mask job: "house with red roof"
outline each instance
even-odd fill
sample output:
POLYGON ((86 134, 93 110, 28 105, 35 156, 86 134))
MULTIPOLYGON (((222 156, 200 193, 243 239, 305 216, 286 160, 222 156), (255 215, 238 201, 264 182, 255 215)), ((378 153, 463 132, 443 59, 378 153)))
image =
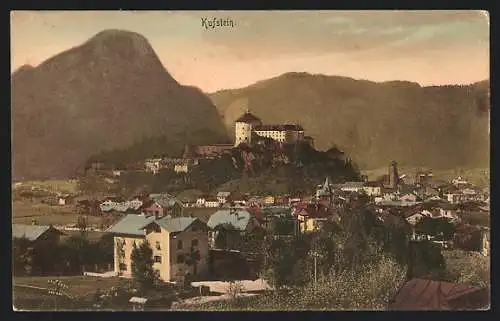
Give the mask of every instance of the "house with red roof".
POLYGON ((461 284, 421 279, 412 279, 401 287, 393 299, 389 303, 389 310, 408 310, 412 311, 419 310, 477 310, 490 308, 490 288, 479 288, 461 284))
POLYGON ((293 207, 292 214, 297 220, 299 224, 299 228, 300 232, 304 233, 316 231, 322 228, 325 222, 334 218, 334 213, 326 206, 320 203, 316 202, 302 202, 297 204, 293 207))

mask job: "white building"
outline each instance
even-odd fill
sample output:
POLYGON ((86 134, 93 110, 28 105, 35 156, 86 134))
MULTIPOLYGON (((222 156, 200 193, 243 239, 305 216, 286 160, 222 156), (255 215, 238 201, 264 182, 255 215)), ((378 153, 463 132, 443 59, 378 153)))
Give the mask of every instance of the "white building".
POLYGON ((174 171, 177 173, 187 173, 188 171, 188 164, 184 163, 185 164, 178 164, 174 165, 174 171))
POLYGON ((196 206, 199 207, 203 207, 205 206, 206 198, 204 197, 199 197, 196 201, 196 206))
POLYGON ((285 124, 263 125, 261 120, 248 111, 235 121, 235 147, 242 143, 251 144, 252 142, 252 135, 255 134, 262 137, 266 137, 282 143, 292 143, 300 140, 304 140, 304 131, 302 127, 296 124, 285 124))
POLYGON ((206 199, 205 202, 205 207, 211 208, 215 208, 220 206, 220 204, 218 200, 216 199, 206 199))
POLYGON ((248 111, 235 121, 235 147, 243 143, 251 144, 252 130, 254 126, 259 126, 263 124, 260 119, 253 115, 248 111))
POLYGON ((346 192, 352 192, 356 193, 357 192, 364 191, 364 183, 362 182, 356 182, 352 181, 354 182, 345 182, 345 183, 340 185, 340 190, 346 192))
POLYGON ((160 158, 149 158, 151 159, 146 159, 144 164, 145 170, 149 172, 153 172, 153 174, 157 174, 161 168, 161 163, 162 159, 160 158))
POLYGON ((231 193, 229 192, 227 192, 221 191, 217 193, 217 198, 219 202, 219 203, 223 204, 227 202, 227 200, 231 193))
POLYGON ((262 125, 254 127, 254 132, 258 135, 264 137, 270 138, 276 141, 284 143, 292 143, 304 139, 304 131, 302 127, 298 125, 294 124, 286 124, 282 125, 278 124, 279 125, 262 125))
POLYGON ((363 188, 364 192, 369 196, 373 196, 376 197, 382 195, 382 185, 377 182, 366 182, 365 184, 364 182, 363 188))

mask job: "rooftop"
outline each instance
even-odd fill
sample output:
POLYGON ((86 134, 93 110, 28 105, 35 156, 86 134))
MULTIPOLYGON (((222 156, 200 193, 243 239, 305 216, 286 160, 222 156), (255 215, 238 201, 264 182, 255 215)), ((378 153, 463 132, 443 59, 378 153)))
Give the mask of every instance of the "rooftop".
POLYGON ((123 234, 139 236, 144 236, 144 228, 151 223, 155 222, 166 230, 171 233, 175 233, 183 231, 193 223, 197 219, 192 217, 182 217, 172 218, 171 216, 167 216, 157 219, 153 216, 149 216, 133 214, 129 214, 125 216, 118 222, 107 230, 106 233, 123 234))
POLYGON ((242 231, 246 230, 248 224, 250 220, 251 215, 248 211, 240 209, 224 209, 218 211, 211 215, 207 225, 209 228, 213 229, 217 226, 224 224, 230 224, 234 226, 238 230, 242 231))
POLYGON ((263 125, 257 126, 253 129, 256 131, 302 131, 304 130, 302 126, 295 124, 266 124, 268 125, 263 125))
POLYGON ((459 284, 421 279, 412 279, 401 288, 390 304, 390 310, 451 310, 478 309, 489 305, 489 298, 488 291, 484 291, 485 289, 459 284), (467 300, 461 300, 467 295, 467 300))
POLYGON ((237 119, 236 122, 250 123, 257 122, 261 122, 261 120, 257 117, 252 114, 248 111, 247 112, 237 119))
POLYGON ((51 229, 51 226, 34 225, 14 224, 12 226, 12 238, 26 238, 31 241, 35 241, 36 240, 42 235, 50 229, 51 229))
POLYGON ((364 186, 364 182, 353 181, 349 181, 342 184, 340 184, 340 188, 362 188, 364 186))

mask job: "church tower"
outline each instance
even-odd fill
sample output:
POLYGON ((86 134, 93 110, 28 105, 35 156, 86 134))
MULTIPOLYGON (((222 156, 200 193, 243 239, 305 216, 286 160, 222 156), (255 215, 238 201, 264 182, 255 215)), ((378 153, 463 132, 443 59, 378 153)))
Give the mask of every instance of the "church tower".
POLYGON ((257 117, 250 113, 248 109, 245 113, 235 121, 235 148, 242 143, 251 144, 251 140, 252 132, 254 127, 262 125, 262 121, 257 117))
POLYGON ((398 187, 399 183, 399 176, 398 169, 398 165, 396 161, 392 161, 389 167, 389 186, 390 188, 394 188, 398 187))

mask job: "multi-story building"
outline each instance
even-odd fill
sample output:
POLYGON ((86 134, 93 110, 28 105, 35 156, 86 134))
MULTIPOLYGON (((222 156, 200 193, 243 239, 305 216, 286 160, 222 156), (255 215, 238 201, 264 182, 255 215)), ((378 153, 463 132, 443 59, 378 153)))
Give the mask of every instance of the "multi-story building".
POLYGON ((248 111, 235 121, 235 146, 242 144, 240 143, 252 144, 252 136, 255 135, 272 139, 275 141, 283 143, 293 143, 297 141, 304 141, 304 130, 300 125, 294 124, 280 124, 264 125, 260 119, 252 114, 248 111))
POLYGON ((145 160, 144 165, 145 170, 152 173, 157 174, 161 168, 161 164, 162 160, 161 158, 150 158, 145 160))
POLYGON ((298 125, 294 124, 286 124, 282 125, 278 124, 274 124, 270 125, 264 125, 256 126, 253 130, 258 136, 270 138, 278 142, 285 143, 292 143, 298 141, 304 140, 304 131, 302 127, 298 125))
POLYGON ((131 256, 134 246, 138 246, 147 240, 153 250, 154 268, 159 271, 160 278, 164 281, 182 281, 188 274, 194 276, 206 273, 208 268, 208 232, 207 225, 198 219, 191 217, 181 217, 173 218, 168 216, 158 219, 154 216, 149 216, 133 214, 128 214, 118 222, 106 231, 114 236, 114 270, 119 276, 132 278, 132 263, 131 256), (189 262, 191 257, 198 258, 189 262))

